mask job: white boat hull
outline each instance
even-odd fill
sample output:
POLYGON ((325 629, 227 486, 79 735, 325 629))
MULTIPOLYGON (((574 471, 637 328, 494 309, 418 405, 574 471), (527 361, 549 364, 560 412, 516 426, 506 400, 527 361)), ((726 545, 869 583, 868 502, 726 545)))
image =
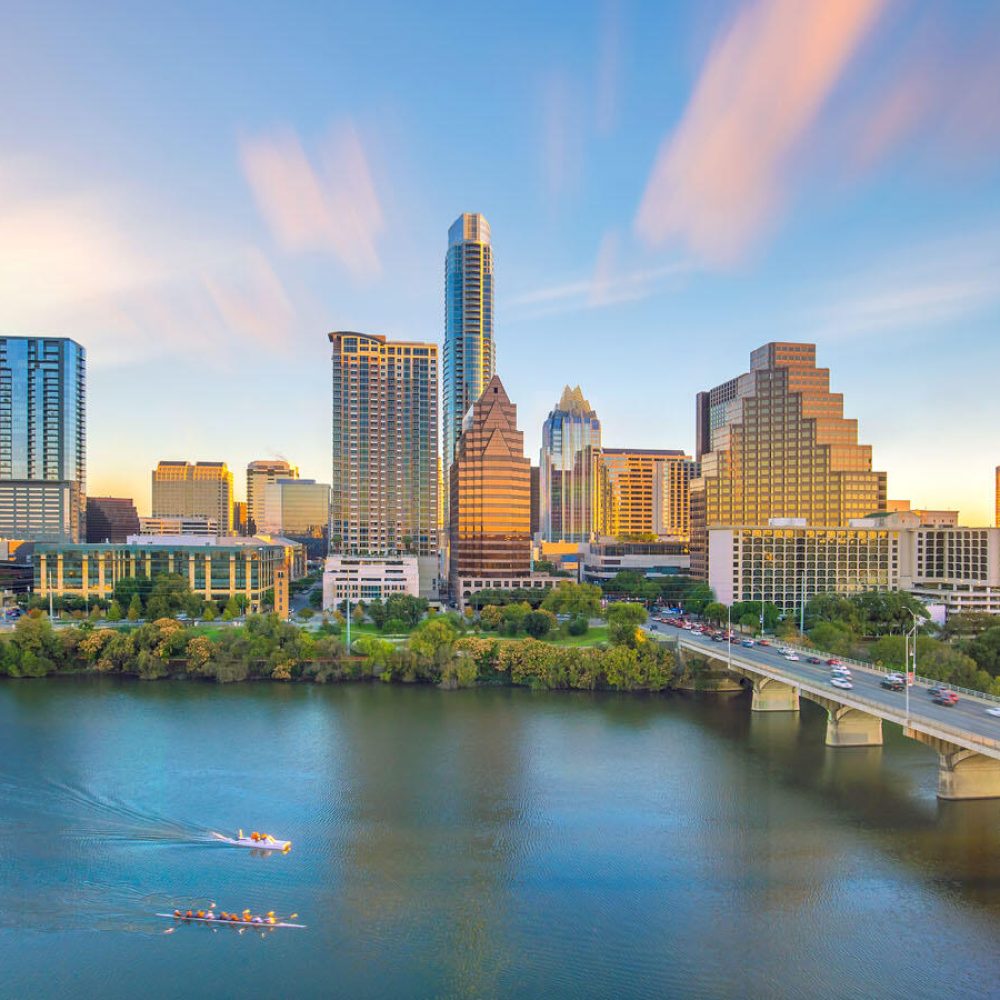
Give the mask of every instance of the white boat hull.
POLYGON ((239 838, 232 838, 214 832, 213 837, 221 842, 234 846, 258 850, 275 851, 285 851, 291 849, 292 844, 291 840, 279 840, 275 839, 265 840, 253 840, 247 837, 239 838))
POLYGON ((155 916, 172 920, 181 923, 199 923, 213 925, 229 926, 239 928, 269 929, 276 928, 305 929, 306 925, 281 921, 276 921, 275 923, 238 920, 234 921, 218 917, 214 918, 177 916, 170 913, 156 913, 155 916))

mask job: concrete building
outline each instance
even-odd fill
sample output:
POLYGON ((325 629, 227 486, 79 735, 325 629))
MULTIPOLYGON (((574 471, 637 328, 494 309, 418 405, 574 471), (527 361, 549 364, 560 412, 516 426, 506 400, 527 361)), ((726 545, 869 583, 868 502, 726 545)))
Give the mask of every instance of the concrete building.
POLYGON ((687 576, 690 572, 690 556, 687 542, 680 540, 664 540, 653 542, 622 542, 611 540, 602 541, 583 547, 582 577, 584 582, 602 584, 614 578, 619 572, 626 571, 638 572, 651 579, 675 576, 687 576))
POLYGON ((530 533, 533 540, 539 536, 541 527, 540 498, 540 469, 538 465, 531 465, 529 470, 530 496, 530 533))
POLYGON ((566 385, 558 404, 549 414, 543 425, 539 467, 539 505, 541 538, 548 542, 590 542, 600 531, 603 523, 602 506, 601 426, 596 413, 584 397, 579 386, 572 389, 566 385))
POLYGON ((331 555, 326 560, 323 581, 323 609, 331 611, 337 609, 342 601, 349 599, 352 604, 362 601, 384 600, 393 594, 408 594, 415 597, 420 596, 418 561, 414 556, 401 556, 392 558, 340 555, 331 555))
POLYGON ((236 534, 245 536, 249 534, 248 513, 248 507, 246 501, 234 501, 232 508, 232 531, 236 534))
POLYGON ((602 454, 605 500, 605 513, 602 534, 613 536, 646 536, 667 537, 688 540, 690 519, 689 486, 698 466, 689 456, 680 450, 603 448, 602 454))
POLYGON ((265 593, 274 586, 276 569, 286 564, 286 550, 283 545, 248 539, 232 544, 230 539, 138 536, 123 544, 37 544, 34 553, 34 592, 39 596, 68 596, 109 599, 118 581, 128 577, 144 576, 152 578, 163 573, 178 573, 187 580, 191 590, 207 600, 223 603, 235 595, 245 595, 249 611, 259 611, 265 593))
POLYGON ((383 336, 343 331, 328 334, 332 347, 332 426, 331 547, 346 554, 396 555, 406 553, 423 556, 436 555, 439 547, 438 500, 438 348, 430 343, 389 341, 383 336))
POLYGON ((199 462, 192 464, 185 461, 161 461, 152 473, 152 489, 151 512, 153 517, 204 517, 216 520, 220 534, 229 535, 232 531, 233 485, 232 473, 224 462, 199 462))
POLYGON ((298 479, 300 470, 283 459, 252 460, 246 467, 246 488, 247 534, 253 535, 262 530, 263 515, 264 491, 267 485, 279 479, 298 479))
POLYGON ((98 497, 88 497, 87 502, 87 543, 110 542, 123 543, 128 536, 139 533, 140 529, 140 520, 132 498, 98 497))
POLYGON ((220 535, 217 519, 200 516, 176 517, 140 517, 138 531, 129 533, 122 541, 126 541, 129 536, 137 534, 143 536, 191 536, 216 538, 220 535))
POLYGON ((311 558, 324 558, 329 551, 330 486, 311 479, 279 479, 265 485, 261 517, 260 531, 267 534, 276 534, 299 541, 305 545, 311 558))
POLYGON ((871 447, 859 444, 857 422, 843 416, 843 395, 829 392, 829 370, 816 368, 814 344, 771 342, 751 352, 750 371, 697 396, 697 438, 700 475, 691 482, 692 573, 701 580, 709 577, 708 533, 711 528, 738 525, 766 525, 771 518, 804 518, 809 526, 846 527, 851 520, 886 508, 886 473, 873 471, 871 447))
POLYGON ((289 617, 290 601, 290 591, 289 582, 290 568, 286 562, 275 568, 273 589, 274 601, 273 606, 274 612, 281 620, 285 620, 289 617))
POLYGON ((83 347, 68 338, 0 337, 0 536, 42 541, 79 541, 86 537, 86 353, 83 347))
MULTIPOLYGON (((450 468, 455 456, 464 417, 481 395, 495 372, 495 351, 493 333, 494 301, 494 262, 489 223, 480 213, 464 213, 449 227, 445 269, 445 326, 443 366, 442 409, 443 477, 447 493, 450 488, 450 468)), ((450 505, 446 497, 444 508, 446 518, 450 513, 450 505)))

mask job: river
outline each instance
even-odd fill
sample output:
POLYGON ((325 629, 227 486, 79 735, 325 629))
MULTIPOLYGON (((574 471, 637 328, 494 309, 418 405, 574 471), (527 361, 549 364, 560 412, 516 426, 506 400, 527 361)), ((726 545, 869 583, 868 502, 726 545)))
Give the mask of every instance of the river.
POLYGON ((0 683, 0 995, 12 997, 900 997, 980 997, 1000 994, 1000 802, 940 803, 935 799, 936 756, 887 725, 883 749, 827 750, 822 712, 804 702, 801 715, 751 715, 748 699, 590 695, 495 689, 453 692, 382 685, 216 685, 81 677, 0 683), (259 933, 166 924, 153 912, 209 903, 298 914, 307 929, 259 933), (295 842, 289 855, 260 857, 212 842, 211 831, 264 830, 295 842))

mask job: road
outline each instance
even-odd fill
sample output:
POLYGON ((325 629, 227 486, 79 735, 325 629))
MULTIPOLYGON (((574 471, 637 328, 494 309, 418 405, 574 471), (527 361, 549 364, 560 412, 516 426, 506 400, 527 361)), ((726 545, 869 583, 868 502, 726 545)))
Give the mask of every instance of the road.
MULTIPOLYGON (((881 706, 892 716, 903 717, 905 712, 905 692, 886 689, 879 686, 886 673, 856 665, 852 660, 848 665, 852 673, 853 690, 838 689, 830 684, 831 672, 825 661, 831 654, 813 653, 825 660, 821 665, 808 664, 804 652, 799 661, 788 661, 777 646, 745 648, 734 641, 732 651, 734 661, 744 660, 749 667, 756 664, 772 672, 779 672, 788 678, 821 690, 824 695, 848 704, 853 694, 881 706)), ((910 687, 910 718, 914 724, 923 723, 929 727, 939 724, 944 727, 966 731, 970 736, 1000 741, 1000 719, 986 714, 986 708, 998 706, 998 702, 962 695, 958 704, 950 707, 936 704, 931 699, 928 686, 916 683, 910 687)), ((726 643, 718 643, 672 626, 660 624, 656 630, 647 629, 652 638, 679 639, 685 647, 726 662, 728 654, 726 643)))

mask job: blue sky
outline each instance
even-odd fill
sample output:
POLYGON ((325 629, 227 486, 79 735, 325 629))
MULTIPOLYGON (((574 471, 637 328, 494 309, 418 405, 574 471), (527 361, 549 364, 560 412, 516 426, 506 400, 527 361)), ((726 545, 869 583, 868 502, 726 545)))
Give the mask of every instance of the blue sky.
POLYGON ((991 520, 1000 361, 1000 10, 993 4, 863 0, 647 4, 621 1, 592 4, 263 4, 6 3, 0 43, 0 331, 76 337, 89 351, 89 492, 134 495, 141 512, 149 508, 149 471, 161 457, 228 461, 240 493, 247 460, 282 455, 322 482, 329 479, 329 355, 326 331, 343 327, 440 342, 446 228, 461 211, 482 211, 491 223, 497 259, 497 362, 534 455, 542 421, 566 383, 579 383, 601 417, 607 445, 692 448, 695 392, 745 370, 751 349, 770 339, 813 340, 895 496, 929 507, 960 507, 967 523, 991 520))

